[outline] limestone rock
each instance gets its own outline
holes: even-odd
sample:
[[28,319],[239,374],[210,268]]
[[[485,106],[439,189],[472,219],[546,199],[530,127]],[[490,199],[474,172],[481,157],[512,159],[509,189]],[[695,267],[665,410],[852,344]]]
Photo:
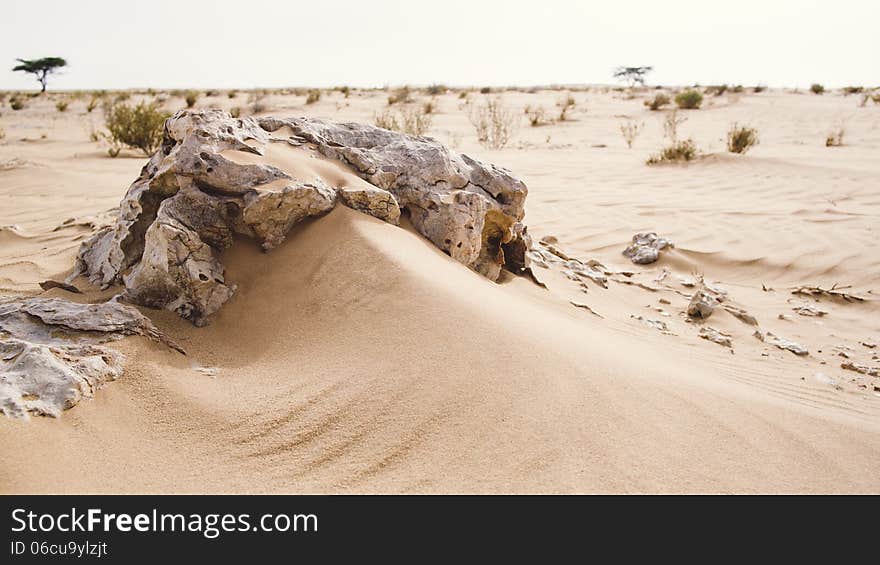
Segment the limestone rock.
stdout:
[[646,233],[638,233],[633,236],[631,244],[623,251],[623,255],[630,258],[634,264],[648,264],[656,262],[659,258],[661,251],[668,248],[674,247],[672,242],[664,238],[659,237],[655,232],[650,232]]
[[134,308],[114,301],[101,304],[80,304],[58,299],[27,298],[0,300],[0,411],[8,416],[23,417],[30,413],[54,416],[93,394],[104,382],[117,379],[122,373],[123,355],[101,344],[124,335],[142,335],[163,343],[181,352],[181,348],[157,330],[149,320]]
[[[522,221],[527,187],[507,171],[453,152],[431,138],[409,136],[364,124],[343,124],[311,118],[234,118],[220,110],[180,111],[166,122],[162,146],[150,159],[121,202],[115,224],[96,233],[81,246],[74,275],[84,274],[101,287],[124,283],[124,298],[136,303],[171,310],[200,326],[235,293],[235,281],[227,281],[218,255],[239,235],[257,239],[267,251],[281,243],[291,228],[303,219],[329,212],[338,202],[396,225],[404,209],[416,229],[451,257],[494,281],[504,268],[520,275],[528,270],[529,235]],[[294,178],[295,174],[266,164],[239,164],[220,154],[231,149],[259,155],[272,143],[306,146],[326,158],[338,160],[370,184],[371,188],[329,187],[319,178]]]
[[716,343],[725,347],[732,348],[732,341],[730,335],[708,326],[705,326],[700,329],[698,336],[706,340]]
[[688,316],[695,318],[705,319],[711,316],[718,302],[713,294],[704,288],[700,288],[693,294],[690,302],[687,308],[687,312]]
[[777,336],[770,332],[763,333],[759,330],[756,330],[753,335],[760,340],[775,346],[780,349],[789,351],[799,356],[805,356],[809,354],[809,350],[804,346],[798,343],[779,336]]

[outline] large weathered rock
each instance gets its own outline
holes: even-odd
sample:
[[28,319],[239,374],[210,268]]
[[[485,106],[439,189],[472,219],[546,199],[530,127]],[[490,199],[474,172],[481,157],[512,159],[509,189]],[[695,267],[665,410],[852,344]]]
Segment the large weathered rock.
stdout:
[[[163,146],[150,160],[123,199],[115,225],[97,233],[81,246],[74,275],[87,274],[91,281],[104,287],[124,282],[126,299],[139,304],[171,310],[201,326],[235,291],[234,281],[227,281],[218,253],[231,244],[236,234],[256,238],[266,251],[282,242],[290,229],[304,218],[329,212],[338,202],[396,225],[404,209],[416,229],[451,257],[495,281],[504,267],[518,274],[527,268],[528,233],[522,223],[527,187],[506,171],[453,152],[431,138],[410,136],[367,125],[302,118],[234,118],[222,111],[179,112],[166,122]],[[300,146],[338,161],[370,184],[369,188],[345,186],[331,187],[321,178],[296,178],[297,173],[266,164],[240,164],[220,154],[231,149],[261,156],[271,142]]]
[[93,394],[104,382],[114,380],[122,374],[123,355],[101,343],[126,335],[142,335],[163,343],[183,353],[183,350],[158,331],[150,321],[133,307],[113,301],[102,304],[80,304],[58,299],[27,298],[0,300],[0,412],[10,416],[23,417],[30,413],[55,416]]
[[670,240],[660,237],[654,232],[638,233],[633,236],[631,244],[623,250],[623,255],[630,258],[634,264],[648,264],[656,262],[659,258],[661,251],[675,246]]

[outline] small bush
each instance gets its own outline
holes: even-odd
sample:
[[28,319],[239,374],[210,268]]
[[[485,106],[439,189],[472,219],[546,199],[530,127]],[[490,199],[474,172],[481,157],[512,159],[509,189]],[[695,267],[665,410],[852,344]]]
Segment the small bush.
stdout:
[[90,113],[98,106],[99,102],[99,98],[97,97],[92,97],[86,106],[86,109],[88,113]]
[[725,83],[722,85],[710,86],[706,87],[706,94],[713,94],[716,96],[721,96],[727,91],[728,87]]
[[860,86],[848,86],[843,88],[843,93],[846,95],[855,94],[859,94],[863,92],[864,91],[864,87]]
[[10,106],[12,110],[20,110],[26,107],[25,106],[24,102],[20,97],[15,96],[10,99]]
[[231,117],[235,118],[239,118],[241,115],[241,108],[237,106],[236,107],[232,107],[229,111]]
[[744,87],[741,85],[737,85],[732,88],[732,92],[737,93],[741,93],[744,91]]
[[216,90],[208,90],[205,92],[205,96],[208,97],[215,97],[220,93]]
[[683,116],[679,116],[677,110],[673,109],[671,112],[667,113],[662,123],[665,137],[674,143],[678,141],[678,126],[687,121],[687,118]]
[[69,101],[67,100],[59,100],[55,105],[57,111],[62,112],[66,112],[69,106]]
[[671,102],[669,96],[663,93],[659,93],[654,96],[653,100],[648,101],[647,99],[644,103],[651,111],[657,111]]
[[171,115],[160,110],[156,104],[142,102],[134,106],[122,102],[109,105],[105,111],[105,120],[107,131],[106,137],[113,143],[117,154],[119,146],[124,146],[139,149],[146,155],[151,155],[159,146],[162,140],[164,122]]
[[491,149],[500,149],[506,146],[511,140],[515,132],[516,124],[516,115],[504,106],[500,98],[487,99],[485,104],[471,108],[469,119],[476,130],[478,141],[483,145]]
[[838,147],[843,145],[843,139],[845,132],[844,126],[837,126],[826,136],[825,147]]
[[199,93],[196,91],[188,91],[185,95],[185,100],[187,108],[193,108],[195,105],[199,97]]
[[490,94],[492,91],[491,87],[486,86],[488,87],[483,87],[480,89],[480,93],[483,94]]
[[251,113],[255,114],[265,112],[269,109],[269,107],[265,100],[266,100],[266,95],[258,92],[252,92],[249,96],[248,103],[251,109]]
[[545,111],[543,107],[539,106],[533,107],[528,105],[525,109],[525,113],[532,127],[537,127],[546,123]]
[[631,149],[635,140],[643,128],[645,123],[638,123],[632,120],[628,120],[628,121],[620,123],[620,131],[627,145],[627,147]]
[[237,97],[237,92],[234,90],[227,92],[227,95],[229,99],[233,99]]
[[310,90],[307,95],[305,104],[309,105],[313,104],[319,101],[321,97],[321,90]]
[[576,103],[574,99],[571,95],[565,95],[557,101],[557,105],[560,109],[558,121],[566,121],[568,118],[568,112],[575,107]]
[[411,92],[409,86],[404,86],[393,91],[391,95],[389,95],[388,100],[388,105],[399,104],[403,104],[411,102]]
[[750,148],[759,143],[759,141],[756,129],[745,126],[741,127],[734,123],[727,134],[727,148],[730,153],[745,154]]
[[663,149],[659,155],[653,155],[648,159],[647,164],[656,164],[670,162],[687,162],[695,159],[698,153],[695,143],[690,139],[678,141]]
[[335,91],[336,90],[343,94],[344,98],[349,98],[351,91],[350,87],[348,86],[342,86],[340,87],[336,87]]
[[422,108],[425,114],[434,114],[436,111],[436,102],[433,98],[423,104]]
[[761,85],[757,85],[753,87],[753,92],[756,93],[760,93],[766,90],[766,86]]
[[815,94],[820,95],[824,93],[825,89],[823,85],[816,83],[815,83],[811,85],[810,90]]
[[699,109],[703,101],[703,94],[694,89],[689,89],[680,93],[675,97],[675,101],[678,107],[682,109]]
[[428,95],[435,96],[441,95],[446,93],[448,89],[446,86],[439,84],[434,84],[426,87],[426,92]]
[[460,93],[459,91],[458,98],[461,99],[466,99],[468,95],[467,91],[461,91]]
[[423,108],[415,105],[403,107],[397,111],[390,109],[386,109],[381,113],[374,116],[375,126],[390,130],[397,131],[411,135],[424,135],[430,128],[432,121],[431,115],[425,112]]

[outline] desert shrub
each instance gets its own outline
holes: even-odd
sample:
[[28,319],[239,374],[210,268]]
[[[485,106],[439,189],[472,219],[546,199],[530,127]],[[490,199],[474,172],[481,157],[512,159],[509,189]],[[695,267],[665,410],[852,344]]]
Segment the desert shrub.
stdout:
[[92,97],[86,106],[86,109],[88,113],[90,113],[98,106],[99,102],[99,98],[97,97]]
[[658,93],[649,101],[647,100],[643,103],[652,111],[658,111],[664,106],[668,105],[671,101],[668,95],[663,93]]
[[5,130],[0,125],[0,140],[2,140],[6,137]]
[[681,141],[677,141],[665,148],[657,155],[652,155],[647,162],[649,165],[669,162],[687,162],[695,159],[698,153],[695,143],[690,139]]
[[55,105],[56,109],[60,112],[64,112],[68,109],[69,105],[69,101],[67,100],[59,100]]
[[408,86],[404,86],[394,90],[388,97],[388,105],[399,104],[403,104],[411,102],[411,91]]
[[468,117],[476,131],[478,140],[481,144],[491,149],[500,149],[506,146],[511,140],[515,132],[516,124],[516,114],[503,105],[502,101],[499,97],[489,99],[483,104],[472,107]]
[[837,126],[830,131],[826,137],[825,146],[828,147],[835,147],[843,145],[843,139],[845,132],[844,126]]
[[159,146],[162,140],[164,121],[170,117],[169,113],[164,112],[154,103],[141,102],[135,106],[120,102],[108,105],[105,109],[105,123],[107,130],[106,137],[114,146],[118,156],[118,149],[123,146],[139,149],[146,155],[151,155]]
[[741,93],[744,91],[744,87],[741,85],[737,85],[732,88],[732,92],[737,93]]
[[674,143],[678,141],[678,127],[688,119],[683,116],[679,116],[678,112],[674,109],[663,118],[662,125],[665,137]]
[[706,94],[712,94],[716,96],[721,96],[727,91],[728,87],[726,84],[711,86],[706,87]]
[[490,94],[492,91],[491,87],[486,86],[488,87],[483,87],[480,89],[480,93],[483,94]]
[[544,108],[540,106],[527,106],[525,109],[525,113],[528,119],[531,126],[536,127],[542,125],[546,122],[546,116]]
[[730,153],[745,154],[750,148],[759,143],[758,134],[756,129],[744,126],[741,127],[734,123],[729,130],[727,134],[727,148]]
[[249,95],[248,102],[249,107],[250,105],[251,113],[255,114],[265,112],[270,108],[266,102],[266,95],[260,92],[253,92]]
[[460,93],[459,91],[458,98],[461,99],[466,99],[468,95],[467,91],[461,91]]
[[437,104],[436,100],[432,99],[425,102],[422,106],[423,110],[425,114],[434,114],[437,108]]
[[237,92],[234,90],[227,92],[227,96],[229,99],[233,99],[237,97]]
[[127,92],[121,92],[116,95],[114,99],[117,102],[122,102],[126,101],[130,99],[131,95],[130,93],[126,91]]
[[205,95],[207,97],[215,97],[220,93],[216,90],[210,89],[212,90],[206,90]]
[[438,84],[434,84],[426,87],[426,92],[428,95],[435,96],[441,95],[446,93],[448,89],[445,85]]
[[17,111],[25,108],[25,104],[23,99],[17,96],[13,96],[10,100],[10,108]]
[[692,89],[688,89],[676,95],[675,100],[678,107],[682,109],[699,109],[703,100],[703,95],[698,90]]
[[880,93],[879,93],[871,96],[872,101],[877,105],[880,105]]
[[186,104],[187,108],[191,108],[194,107],[199,97],[199,92],[192,90],[185,93],[184,97]]
[[313,104],[319,101],[321,97],[321,91],[316,89],[308,91],[307,97],[305,103],[309,105]]
[[557,101],[557,105],[560,109],[559,117],[559,121],[566,121],[568,118],[568,112],[574,108],[576,104],[574,98],[570,95],[565,95]]
[[345,98],[349,98],[351,91],[350,87],[348,86],[339,86],[341,87],[337,87],[334,89],[343,94]]
[[638,123],[632,120],[628,120],[625,122],[620,122],[620,130],[628,148],[632,148],[634,142],[644,126],[644,123]]
[[815,83],[811,85],[810,90],[815,94],[819,95],[823,94],[825,90],[824,86],[818,83]]
[[241,115],[241,108],[237,106],[236,107],[232,107],[229,111],[231,117],[235,118],[239,118]]
[[380,113],[374,116],[374,122],[376,126],[390,130],[397,131],[411,135],[423,135],[427,132],[431,125],[432,119],[431,115],[425,112],[423,107],[416,105],[403,106],[398,110],[387,109]]
[[863,92],[864,91],[864,87],[860,86],[848,86],[843,88],[843,93],[846,95],[855,94],[859,94]]
[[766,90],[766,86],[761,85],[757,85],[753,87],[753,92],[756,93],[760,93]]

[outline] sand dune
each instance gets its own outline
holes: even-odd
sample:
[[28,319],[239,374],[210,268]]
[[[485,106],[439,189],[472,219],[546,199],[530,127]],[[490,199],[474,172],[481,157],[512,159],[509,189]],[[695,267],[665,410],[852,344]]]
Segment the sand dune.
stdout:
[[[297,226],[284,243],[266,255],[254,242],[238,241],[222,259],[239,290],[205,328],[196,328],[169,312],[142,310],[190,353],[186,358],[141,338],[125,338],[118,346],[129,358],[125,376],[57,419],[0,420],[0,492],[877,492],[880,488],[880,405],[867,377],[840,370],[839,350],[868,361],[874,352],[858,344],[878,339],[876,288],[880,265],[874,246],[880,172],[869,156],[877,133],[864,132],[866,148],[841,148],[821,162],[786,139],[816,128],[798,118],[831,101],[777,94],[693,113],[694,134],[726,127],[728,112],[748,112],[756,121],[779,126],[754,153],[740,159],[721,154],[687,167],[644,167],[644,155],[614,141],[617,113],[640,103],[591,93],[591,111],[553,129],[554,138],[572,149],[481,151],[471,139],[465,149],[522,174],[530,188],[526,220],[535,238],[553,234],[568,253],[638,272],[627,280],[660,287],[654,292],[621,281],[582,289],[556,268],[536,270],[548,291],[521,277],[494,284],[447,257],[405,224],[399,228],[340,206],[326,216]],[[91,228],[62,225],[68,217],[87,217],[113,207],[143,161],[69,156],[88,149],[70,129],[43,160],[56,189],[35,195],[36,181],[18,169],[0,173],[0,196],[16,200],[0,214],[0,239],[0,289],[5,294],[35,293],[37,281],[69,273],[77,243]],[[751,337],[754,328],[721,310],[710,325],[734,336],[734,352],[699,338],[681,314],[689,301],[678,277],[699,275],[726,288],[732,300],[758,318],[763,329],[810,345],[811,355],[802,359]],[[791,313],[800,300],[789,285],[846,282],[869,300],[856,304],[820,301],[829,314],[815,320]],[[654,229],[677,242],[655,265],[636,267],[619,254],[634,232]],[[467,130],[451,96],[443,99],[436,133]],[[362,119],[382,98],[353,100],[341,117]],[[38,159],[33,145],[5,145],[0,156]],[[671,336],[631,316],[667,321]],[[89,302],[107,298],[79,280]],[[586,303],[602,318],[570,305],[570,299]],[[314,112],[333,116],[332,103],[323,101]],[[589,145],[605,142],[619,146],[596,150]],[[109,162],[102,176],[85,179]],[[71,297],[57,288],[44,295]]]

